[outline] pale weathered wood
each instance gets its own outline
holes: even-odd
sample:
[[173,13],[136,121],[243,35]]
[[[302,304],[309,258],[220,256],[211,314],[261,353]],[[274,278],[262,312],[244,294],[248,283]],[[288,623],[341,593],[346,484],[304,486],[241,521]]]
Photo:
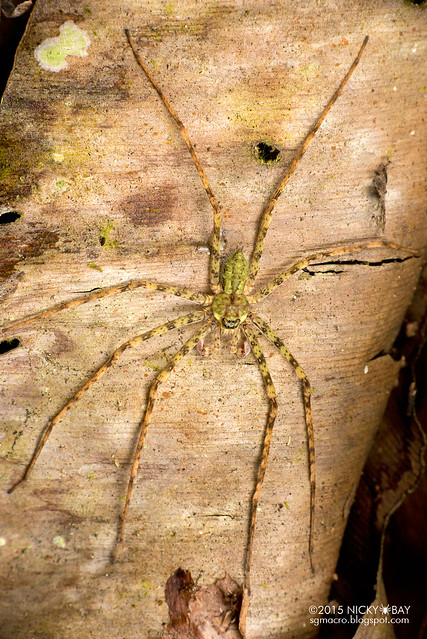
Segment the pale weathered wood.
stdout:
[[[51,3],[38,0],[2,103],[2,210],[18,210],[21,220],[1,228],[5,298],[1,315],[6,323],[97,287],[137,277],[206,289],[212,213],[189,154],[164,107],[136,65],[123,31],[129,27],[141,52],[188,129],[213,188],[224,209],[224,248],[250,251],[260,213],[301,142],[347,70],[366,33],[371,37],[362,62],[310,147],[277,206],[266,244],[258,282],[265,283],[303,254],[326,247],[380,237],[412,248],[425,245],[423,123],[425,23],[423,10],[394,0],[371,4],[354,0],[338,7],[334,2],[265,3],[134,2]],[[168,617],[163,591],[166,581],[179,566],[191,571],[193,578],[206,585],[227,574],[241,583],[251,495],[266,413],[261,377],[251,357],[239,361],[224,348],[211,359],[192,354],[161,391],[131,507],[124,550],[116,566],[108,563],[116,538],[136,432],[149,381],[186,338],[192,328],[153,341],[128,354],[56,427],[27,484],[9,496],[4,492],[20,476],[47,421],[121,342],[194,307],[190,303],[138,291],[67,311],[17,331],[23,346],[1,357],[2,466],[1,523],[3,580],[0,604],[3,637],[157,637]],[[417,279],[422,260],[380,263],[396,254],[374,250],[358,257],[374,264],[317,267],[287,283],[259,306],[310,376],[315,391],[313,406],[317,459],[318,503],[314,547],[315,577],[311,575],[308,558],[309,490],[305,430],[300,389],[292,369],[263,341],[279,398],[279,411],[258,520],[253,563],[253,600],[247,625],[250,639],[313,636],[308,606],[326,601],[352,496],[399,365],[388,356]],[[92,40],[86,57],[69,57],[69,68],[56,74],[39,68],[33,50],[68,20],[74,20]],[[278,145],[284,159],[277,165],[259,165],[252,147],[262,139]],[[384,211],[373,187],[376,171],[389,160]]]

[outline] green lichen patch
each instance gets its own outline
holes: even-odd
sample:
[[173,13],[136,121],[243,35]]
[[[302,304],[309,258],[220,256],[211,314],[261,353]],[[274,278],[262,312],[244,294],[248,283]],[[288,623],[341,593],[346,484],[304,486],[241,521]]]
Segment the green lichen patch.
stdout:
[[54,190],[58,193],[62,193],[68,190],[70,186],[70,184],[65,180],[61,178],[57,178],[59,179],[54,180],[53,185]]
[[81,57],[87,55],[87,49],[90,43],[90,40],[86,32],[81,29],[72,21],[66,21],[60,28],[60,35],[56,37],[48,38],[41,43],[35,50],[34,55],[42,68],[49,71],[58,72],[68,67],[67,56],[73,55]]
[[65,548],[66,545],[65,542],[64,538],[61,536],[55,536],[52,541],[53,541],[53,544],[59,548]]
[[101,246],[107,248],[118,248],[118,241],[112,238],[111,236],[115,228],[114,224],[111,220],[107,220],[104,224],[101,225],[99,232],[99,241]]
[[89,262],[89,267],[97,270],[101,272],[104,270],[94,262]]

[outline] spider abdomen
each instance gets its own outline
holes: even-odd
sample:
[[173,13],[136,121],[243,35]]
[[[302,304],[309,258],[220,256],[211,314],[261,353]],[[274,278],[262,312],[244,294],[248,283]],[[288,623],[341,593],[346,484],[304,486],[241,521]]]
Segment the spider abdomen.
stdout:
[[221,281],[224,292],[230,294],[236,293],[239,294],[243,293],[248,274],[248,264],[241,250],[236,252],[226,260],[223,266],[221,277]]

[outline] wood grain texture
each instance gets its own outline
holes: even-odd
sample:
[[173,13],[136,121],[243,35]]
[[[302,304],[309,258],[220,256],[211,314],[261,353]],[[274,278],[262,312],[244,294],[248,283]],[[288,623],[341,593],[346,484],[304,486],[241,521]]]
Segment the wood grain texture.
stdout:
[[[414,249],[426,244],[424,174],[425,14],[421,8],[390,0],[373,4],[353,0],[338,8],[335,2],[159,2],[85,3],[38,0],[2,103],[1,209],[20,212],[20,220],[0,227],[5,324],[102,286],[137,278],[207,290],[212,210],[181,137],[154,91],[136,65],[123,31],[129,28],[140,51],[187,128],[224,214],[223,250],[251,250],[260,214],[301,142],[345,74],[366,33],[371,37],[360,65],[318,133],[278,203],[265,244],[258,283],[264,284],[306,253],[380,237]],[[5,491],[21,474],[46,423],[121,342],[194,308],[193,303],[139,290],[60,313],[17,331],[22,346],[0,357],[2,445],[0,508],[3,575],[0,606],[1,638],[157,637],[168,617],[164,596],[165,581],[181,566],[200,584],[210,584],[227,573],[241,583],[251,500],[267,409],[261,376],[252,357],[240,361],[224,347],[210,359],[192,353],[160,391],[131,504],[123,552],[114,567],[108,562],[116,541],[136,431],[150,380],[192,333],[190,327],[151,341],[127,354],[56,427],[28,482],[10,496]],[[393,252],[378,250],[355,256],[352,264],[315,267],[286,283],[256,308],[272,325],[308,374],[314,390],[313,411],[317,460],[317,521],[314,538],[314,578],[308,560],[309,488],[303,404],[296,375],[268,342],[262,342],[280,402],[255,536],[248,638],[261,639],[314,636],[308,606],[326,603],[350,502],[399,366],[388,354],[414,289],[422,260],[383,261],[397,256]],[[33,50],[46,38],[56,36],[65,20],[73,20],[91,39],[87,57],[69,57],[69,68],[56,74],[39,68]],[[283,159],[278,165],[259,165],[252,149],[262,139],[279,146]],[[387,191],[380,199],[373,186],[377,171],[387,163]]]

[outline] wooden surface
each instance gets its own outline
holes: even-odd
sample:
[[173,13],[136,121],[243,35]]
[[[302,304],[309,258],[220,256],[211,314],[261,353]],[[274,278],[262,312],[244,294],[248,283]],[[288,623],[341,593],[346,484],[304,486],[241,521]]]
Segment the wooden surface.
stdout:
[[[139,277],[206,290],[211,210],[190,157],[168,114],[136,65],[123,31],[126,26],[188,130],[224,212],[224,251],[243,248],[248,258],[261,212],[301,142],[345,74],[366,33],[371,38],[358,69],[310,147],[275,210],[258,279],[263,284],[301,256],[322,248],[378,238],[415,248],[426,245],[423,138],[425,131],[425,11],[398,1],[367,3],[353,0],[338,8],[333,2],[232,3],[164,2],[81,3],[37,1],[2,103],[1,210],[21,213],[20,220],[0,227],[3,286],[2,324],[103,286]],[[267,409],[261,377],[251,356],[240,361],[224,347],[210,359],[192,353],[161,390],[132,502],[123,552],[114,567],[109,562],[117,534],[137,427],[150,380],[191,333],[191,327],[154,340],[128,354],[81,400],[55,429],[26,485],[9,496],[5,490],[19,478],[48,420],[122,341],[194,308],[192,303],[137,291],[64,312],[16,331],[22,346],[0,357],[2,575],[0,607],[1,639],[111,637],[156,638],[168,617],[164,596],[165,581],[180,567],[190,571],[197,584],[208,584],[227,574],[241,583],[251,495]],[[247,625],[250,639],[313,636],[309,607],[326,602],[352,497],[399,366],[388,354],[417,281],[421,260],[396,261],[396,252],[379,250],[355,256],[350,264],[315,266],[288,282],[258,306],[308,373],[314,389],[313,408],[317,461],[318,502],[314,544],[315,577],[311,575],[308,558],[309,484],[301,392],[294,373],[269,344],[263,342],[280,403],[258,520],[253,563],[253,600]],[[68,57],[69,68],[56,73],[41,69],[34,56],[35,48],[71,19],[91,38],[87,57]],[[254,157],[253,146],[263,140],[279,146],[283,157],[278,165],[260,165]],[[374,186],[375,172],[386,163],[388,180],[383,209]]]

